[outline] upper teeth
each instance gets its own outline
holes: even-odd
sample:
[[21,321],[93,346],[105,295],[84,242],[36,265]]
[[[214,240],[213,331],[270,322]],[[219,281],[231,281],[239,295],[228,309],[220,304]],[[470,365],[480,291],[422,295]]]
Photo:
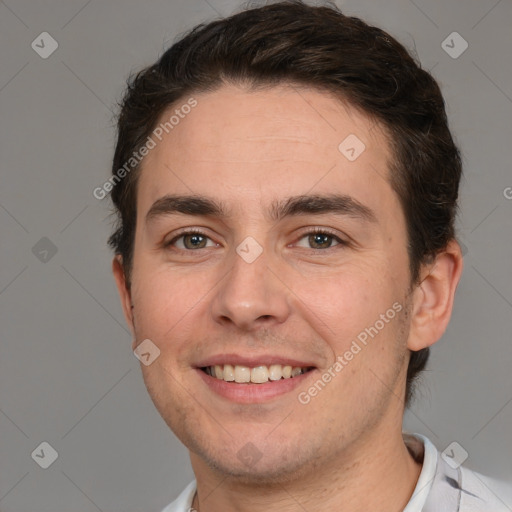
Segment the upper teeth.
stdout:
[[295,367],[288,365],[283,366],[278,364],[267,366],[262,365],[250,368],[246,366],[225,364],[206,367],[206,373],[218,379],[222,379],[228,382],[246,383],[250,382],[255,383],[262,383],[279,380],[282,378],[286,379],[297,376],[307,371],[307,368]]

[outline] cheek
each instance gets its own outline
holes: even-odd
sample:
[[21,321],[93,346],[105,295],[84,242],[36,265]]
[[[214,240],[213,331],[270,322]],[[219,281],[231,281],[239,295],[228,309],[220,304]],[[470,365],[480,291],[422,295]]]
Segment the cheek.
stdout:
[[199,284],[195,278],[174,276],[168,272],[140,273],[134,276],[132,298],[135,306],[134,314],[138,339],[148,338],[155,342],[159,347],[164,348],[167,340],[172,339],[178,341],[179,337],[177,334],[181,333],[189,315],[193,314],[194,308],[200,299],[206,292],[207,288],[203,291],[197,289]]
[[336,343],[344,344],[350,336],[355,335],[378,319],[380,314],[386,312],[397,298],[396,284],[390,281],[389,274],[376,270],[383,264],[373,260],[370,264],[355,264],[345,267],[342,272],[303,281],[301,285],[296,281],[294,288],[301,300],[317,317],[316,324],[324,322],[326,335]]
[[312,287],[309,283],[301,291],[304,302],[314,314],[309,313],[311,325],[323,338],[331,353],[327,366],[323,371],[332,370],[336,376],[319,403],[350,404],[354,407],[360,407],[360,401],[372,401],[374,397],[381,397],[385,390],[393,387],[397,373],[402,365],[401,360],[404,349],[403,334],[400,330],[403,326],[403,313],[405,305],[397,283],[392,282],[388,271],[374,262],[372,266],[346,269],[343,274],[319,281],[320,286]]

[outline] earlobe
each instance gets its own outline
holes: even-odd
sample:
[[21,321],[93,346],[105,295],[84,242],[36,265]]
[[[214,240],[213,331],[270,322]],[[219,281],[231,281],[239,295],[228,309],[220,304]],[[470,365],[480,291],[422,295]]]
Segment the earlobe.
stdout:
[[440,339],[447,327],[451,316],[455,294],[463,268],[463,260],[460,245],[453,239],[442,252],[438,253],[434,261],[421,269],[422,274],[420,283],[413,293],[413,304],[411,316],[411,325],[407,347],[414,352],[430,346]]
[[135,336],[133,321],[133,315],[132,310],[133,306],[131,296],[131,292],[127,284],[122,261],[122,256],[118,254],[114,258],[112,262],[112,271],[115,279],[123,310],[124,315],[133,336]]

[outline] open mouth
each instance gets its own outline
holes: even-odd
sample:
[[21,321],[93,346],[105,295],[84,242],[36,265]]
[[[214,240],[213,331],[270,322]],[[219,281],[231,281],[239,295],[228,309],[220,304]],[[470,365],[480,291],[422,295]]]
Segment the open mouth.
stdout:
[[273,364],[269,366],[263,365],[252,367],[237,365],[225,364],[221,365],[209,366],[200,368],[203,372],[212,377],[221,380],[238,384],[264,384],[264,383],[297,377],[314,369],[314,367],[295,367],[288,365]]

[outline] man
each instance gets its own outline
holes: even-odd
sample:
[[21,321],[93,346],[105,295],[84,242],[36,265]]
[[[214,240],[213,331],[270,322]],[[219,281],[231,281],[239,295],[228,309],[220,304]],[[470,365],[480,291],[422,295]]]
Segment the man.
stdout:
[[312,7],[295,0],[249,10],[193,29],[151,66],[131,79],[121,110],[113,168],[112,197],[120,223],[109,241],[115,252],[113,270],[149,394],[166,423],[189,450],[195,479],[165,511],[271,511],[378,510],[382,512],[510,511],[494,486],[491,492],[480,475],[443,458],[427,437],[402,433],[403,414],[413,395],[414,379],[427,363],[429,347],[440,339],[447,326],[463,265],[461,252],[453,231],[462,161],[450,134],[439,86],[390,35],[332,7]]

